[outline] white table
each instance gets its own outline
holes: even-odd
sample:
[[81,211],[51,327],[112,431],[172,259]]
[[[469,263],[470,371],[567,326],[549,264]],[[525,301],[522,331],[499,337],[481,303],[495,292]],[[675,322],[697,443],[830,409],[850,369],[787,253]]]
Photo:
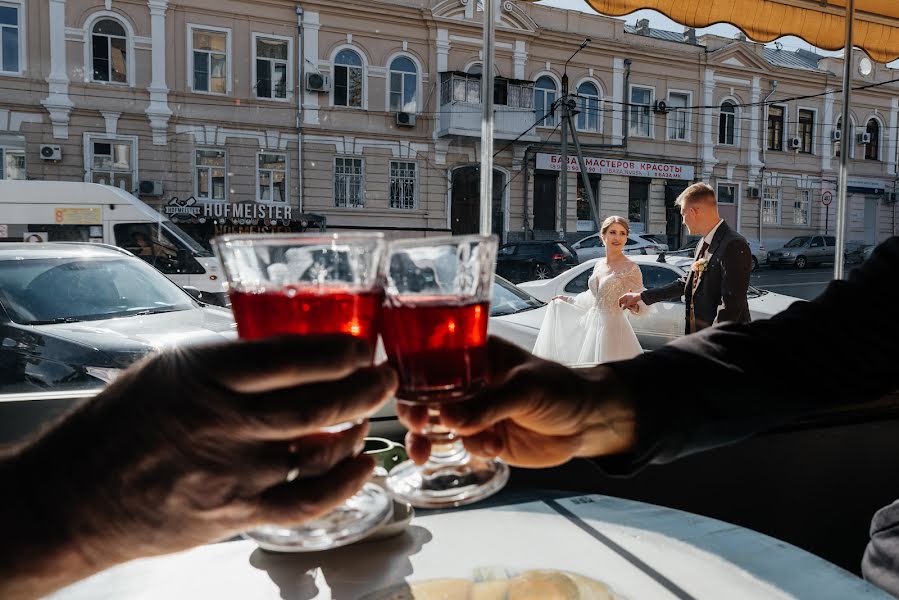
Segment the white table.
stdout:
[[135,561],[100,574],[64,590],[52,598],[71,600],[126,599],[307,600],[383,598],[379,591],[404,588],[407,583],[443,578],[473,578],[476,572],[506,572],[513,574],[532,569],[555,569],[599,579],[627,600],[722,600],[807,598],[816,600],[887,599],[891,597],[848,572],[798,548],[756,532],[719,521],[648,504],[603,496],[534,495],[519,504],[511,493],[509,502],[487,507],[418,516],[404,535],[383,541],[362,544],[323,553],[282,555],[265,553],[248,541],[234,541],[206,546],[171,556]]

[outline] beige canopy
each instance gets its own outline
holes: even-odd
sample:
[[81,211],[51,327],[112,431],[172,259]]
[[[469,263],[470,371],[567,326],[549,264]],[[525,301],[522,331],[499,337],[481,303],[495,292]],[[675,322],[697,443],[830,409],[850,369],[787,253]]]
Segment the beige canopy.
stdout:
[[[653,9],[686,26],[700,28],[719,23],[727,23],[738,27],[752,40],[768,42],[787,35],[797,36],[817,47],[827,50],[838,50],[844,48],[846,41],[846,18],[847,0],[584,0],[598,12],[610,16],[623,16],[641,9]],[[899,0],[855,0],[854,46],[862,49],[875,61],[888,62],[899,58]]]

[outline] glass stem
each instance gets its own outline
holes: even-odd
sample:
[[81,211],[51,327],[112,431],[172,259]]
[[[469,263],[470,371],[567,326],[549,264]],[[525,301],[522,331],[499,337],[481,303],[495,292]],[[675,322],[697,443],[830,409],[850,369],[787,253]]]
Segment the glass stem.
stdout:
[[440,405],[428,405],[428,424],[423,433],[431,441],[432,447],[429,461],[433,463],[448,464],[461,464],[467,462],[469,455],[461,440],[455,433],[440,422]]

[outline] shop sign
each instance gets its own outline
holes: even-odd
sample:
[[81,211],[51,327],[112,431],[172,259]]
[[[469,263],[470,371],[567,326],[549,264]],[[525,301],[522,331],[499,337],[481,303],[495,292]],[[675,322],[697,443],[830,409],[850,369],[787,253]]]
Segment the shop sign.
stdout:
[[[605,157],[585,157],[584,161],[588,174],[604,174],[661,179],[694,180],[694,166]],[[536,169],[541,170],[561,171],[562,163],[561,155],[555,154],[538,153],[536,157]],[[568,170],[572,172],[580,172],[580,165],[576,156],[568,156]]]

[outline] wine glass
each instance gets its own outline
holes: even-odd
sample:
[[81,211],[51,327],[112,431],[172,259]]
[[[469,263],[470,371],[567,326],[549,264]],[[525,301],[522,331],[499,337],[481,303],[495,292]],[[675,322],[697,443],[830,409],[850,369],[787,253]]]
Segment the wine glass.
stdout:
[[[384,295],[380,271],[387,247],[382,234],[335,233],[324,235],[237,235],[218,238],[213,242],[227,277],[229,294],[240,338],[255,339],[279,335],[349,334],[367,340],[374,352],[378,338]],[[346,545],[364,537],[391,518],[393,502],[382,487],[369,482],[356,494],[330,513],[301,525],[291,527],[267,525],[243,534],[268,550],[298,552],[319,550]],[[333,432],[349,429],[354,423],[341,423],[324,429]]]
[[385,263],[386,294],[382,335],[389,363],[398,371],[400,384],[397,397],[399,403],[426,407],[429,419],[424,433],[432,442],[432,453],[427,463],[421,466],[408,461],[393,469],[384,483],[394,496],[417,507],[434,508],[458,506],[478,501],[501,490],[509,478],[509,467],[497,460],[477,457],[468,453],[455,433],[439,423],[441,405],[469,399],[485,385],[487,373],[487,330],[498,240],[493,236],[465,236],[394,241],[388,244],[388,257]]

